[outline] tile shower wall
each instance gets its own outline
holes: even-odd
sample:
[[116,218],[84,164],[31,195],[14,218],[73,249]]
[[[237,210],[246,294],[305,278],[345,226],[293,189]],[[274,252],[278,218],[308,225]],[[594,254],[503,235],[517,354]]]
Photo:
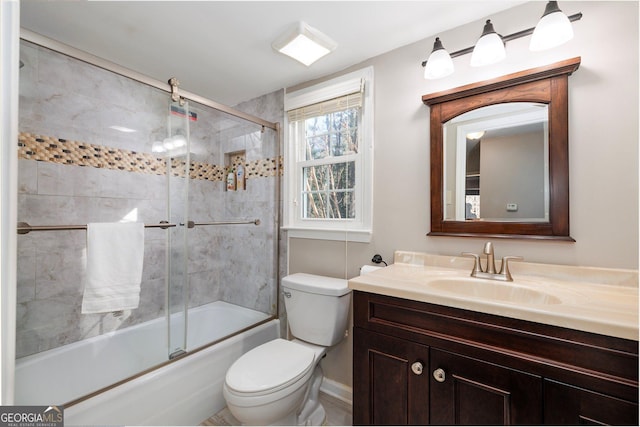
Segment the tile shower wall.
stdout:
[[[80,165],[79,161],[66,164],[32,160],[23,152],[31,142],[53,150],[69,141],[90,147],[107,147],[128,152],[150,152],[150,142],[166,134],[167,96],[160,91],[28,43],[21,42],[21,58],[25,65],[20,71],[20,105],[19,128],[21,135],[19,170],[18,219],[33,225],[56,225],[119,221],[124,218],[155,224],[166,217],[166,176],[149,173],[139,173]],[[28,355],[158,317],[164,314],[166,232],[158,229],[145,229],[145,254],[140,307],[117,317],[111,314],[81,315],[80,310],[85,274],[86,250],[86,233],[82,231],[42,231],[18,236],[18,251],[17,357]],[[137,132],[124,133],[111,129],[113,125],[125,126]],[[88,156],[96,159],[97,151],[93,150]]]
[[[163,162],[150,154],[152,142],[166,138],[168,97],[166,93],[26,42],[21,43],[21,60],[26,64],[20,71],[19,220],[35,225],[84,224],[91,222],[115,222],[125,218],[155,224],[167,217],[167,177]],[[274,132],[219,119],[221,114],[202,106],[197,108],[198,121],[191,124],[192,160],[190,175],[190,219],[197,222],[215,221],[223,219],[261,218],[261,226],[199,227],[188,231],[190,305],[195,306],[220,299],[266,312],[273,312],[275,289],[272,258],[275,202],[275,175],[280,159],[276,157]],[[144,269],[139,308],[116,316],[110,314],[80,314],[86,257],[86,233],[82,231],[42,231],[18,236],[18,289],[17,358],[108,332],[165,315],[167,232],[160,229],[146,229]],[[222,177],[223,155],[235,146],[242,146],[252,172],[245,191],[225,195]],[[136,131],[125,133],[112,129],[115,124]]]
[[188,231],[189,251],[188,271],[190,284],[189,301],[190,307],[212,301],[221,300],[275,315],[275,293],[276,285],[274,241],[276,214],[275,186],[280,160],[277,156],[277,143],[274,131],[249,123],[192,103],[189,110],[197,114],[197,121],[190,122],[191,155],[192,169],[197,170],[193,165],[206,164],[224,164],[226,157],[233,153],[243,153],[247,179],[246,190],[226,191],[226,174],[213,182],[194,179],[190,182],[189,197],[189,218],[196,223],[205,222],[247,220],[260,219],[260,225],[229,225],[197,227]]
[[[281,130],[284,129],[284,90],[280,90],[251,101],[240,104],[234,107],[239,110],[262,118],[272,122],[278,122]],[[286,237],[286,231],[278,230],[278,237],[279,277],[285,277],[288,273],[288,240]],[[283,294],[279,292],[278,297],[278,315],[280,319],[281,332],[281,336],[287,336],[287,319]],[[273,144],[263,145],[263,149],[274,149],[279,144],[280,148],[279,152],[284,153],[282,134],[279,141],[273,141]],[[283,206],[282,193],[282,187],[280,187],[280,195],[277,206],[279,218],[282,218]],[[281,164],[280,171],[282,175],[283,168]]]

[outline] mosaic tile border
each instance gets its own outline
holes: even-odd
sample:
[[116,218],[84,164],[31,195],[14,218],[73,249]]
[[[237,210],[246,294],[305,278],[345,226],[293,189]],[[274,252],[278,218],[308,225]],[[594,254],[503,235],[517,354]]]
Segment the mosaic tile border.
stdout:
[[[18,158],[68,165],[83,166],[139,173],[162,175],[167,173],[165,159],[150,154],[69,140],[54,137],[21,132],[18,139]],[[283,160],[281,156],[277,158],[266,158],[247,162],[242,158],[238,157],[233,159],[233,166],[244,161],[247,179],[266,177],[282,176]],[[225,181],[225,166],[210,164],[202,162],[191,162],[188,176],[192,179],[215,181]],[[176,176],[185,176],[185,161],[173,160],[171,164],[171,175]]]

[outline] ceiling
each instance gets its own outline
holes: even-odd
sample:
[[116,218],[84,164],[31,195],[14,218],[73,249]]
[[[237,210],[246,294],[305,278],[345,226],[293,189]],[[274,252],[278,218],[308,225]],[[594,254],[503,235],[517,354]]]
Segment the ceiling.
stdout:
[[[427,57],[432,47],[433,37],[439,33],[525,2],[519,1],[272,1],[33,1],[22,0],[21,5],[21,26],[27,29],[162,81],[174,76],[180,80],[182,89],[227,105],[234,105],[277,90],[327,75],[399,47],[427,38],[424,44],[425,57],[416,59],[417,66]],[[270,43],[300,20],[322,31],[339,44],[335,51],[308,67],[274,51]]]

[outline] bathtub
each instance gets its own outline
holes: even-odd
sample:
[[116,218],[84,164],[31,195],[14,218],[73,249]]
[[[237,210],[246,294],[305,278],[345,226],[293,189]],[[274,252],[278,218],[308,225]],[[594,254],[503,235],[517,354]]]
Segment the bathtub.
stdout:
[[[221,388],[226,370],[240,356],[254,347],[279,336],[279,320],[271,320],[216,344],[193,353],[65,408],[65,425],[107,425],[196,425],[225,406]],[[38,405],[62,404],[131,376],[150,367],[167,361],[167,336],[166,319],[162,318],[16,360],[15,404]],[[190,310],[188,320],[187,350],[192,350],[269,318],[266,314],[219,301]]]

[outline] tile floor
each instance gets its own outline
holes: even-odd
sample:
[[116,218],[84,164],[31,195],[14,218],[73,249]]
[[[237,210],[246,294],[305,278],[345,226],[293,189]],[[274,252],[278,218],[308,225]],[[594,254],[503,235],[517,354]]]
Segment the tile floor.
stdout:
[[[320,396],[320,400],[324,407],[327,415],[326,424],[324,425],[333,426],[348,426],[352,425],[352,406],[336,398],[321,392]],[[226,406],[225,408],[201,423],[202,426],[235,426],[240,424],[233,416]]]

